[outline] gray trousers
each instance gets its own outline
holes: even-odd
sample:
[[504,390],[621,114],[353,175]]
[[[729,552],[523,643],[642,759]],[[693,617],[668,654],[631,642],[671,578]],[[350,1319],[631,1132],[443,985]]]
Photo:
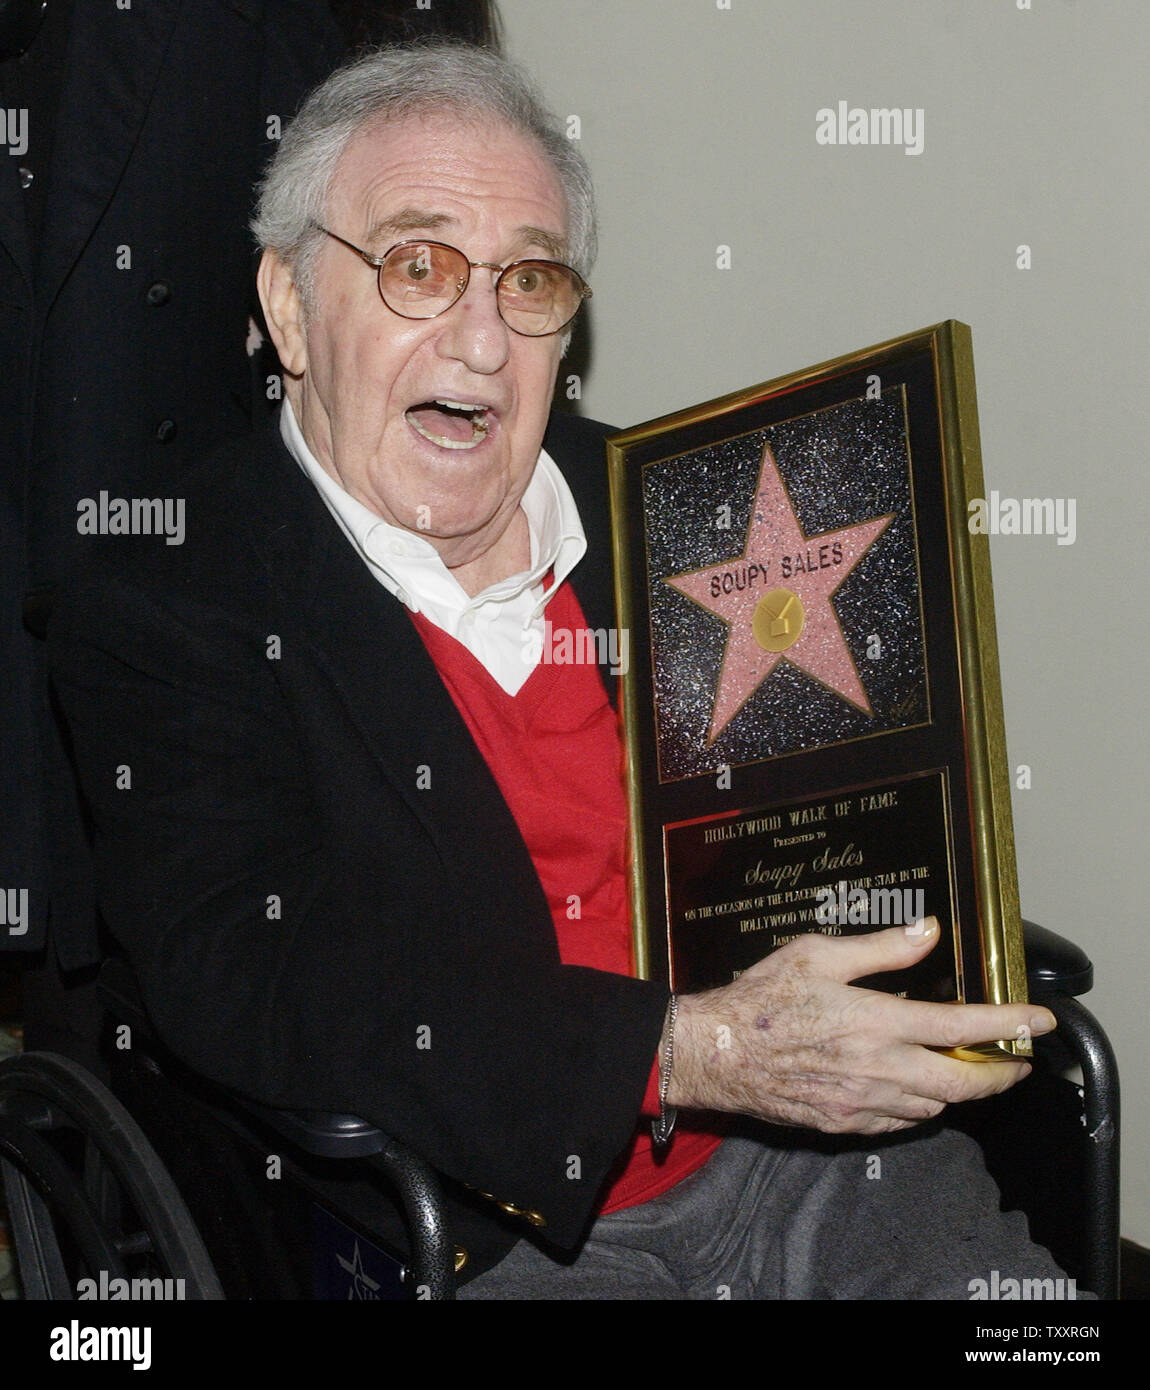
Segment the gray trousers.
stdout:
[[460,1299],[792,1300],[813,1299],[970,1299],[973,1281],[1010,1278],[1062,1280],[1059,1296],[1074,1298],[1074,1290],[1046,1250],[1031,1243],[1023,1215],[999,1212],[999,1192],[986,1172],[978,1146],[959,1132],[933,1127],[881,1140],[839,1141],[766,1129],[761,1138],[730,1135],[704,1167],[659,1199],[597,1219],[577,1257],[563,1264],[528,1241],[520,1242],[503,1261],[459,1290]]

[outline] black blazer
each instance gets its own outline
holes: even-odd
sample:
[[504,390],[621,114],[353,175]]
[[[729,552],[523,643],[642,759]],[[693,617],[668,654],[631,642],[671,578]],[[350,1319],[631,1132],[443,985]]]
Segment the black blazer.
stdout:
[[[41,245],[29,244],[17,158],[0,148],[0,662],[0,887],[28,887],[32,929],[17,939],[0,930],[0,948],[41,945],[51,883],[60,926],[56,945],[68,966],[90,959],[93,942],[75,920],[83,911],[63,890],[75,870],[76,846],[60,842],[63,811],[53,796],[47,813],[43,786],[55,776],[53,737],[46,717],[38,648],[21,627],[21,605],[27,589],[55,586],[82,554],[76,506],[80,498],[179,496],[191,461],[225,438],[248,433],[269,414],[266,379],[279,365],[249,358],[244,346],[254,305],[253,248],[246,229],[254,182],[305,92],[339,63],[345,44],[323,0],[151,0],[129,8],[75,0],[49,166],[35,168],[36,187],[47,187]],[[11,76],[0,63],[0,92]],[[59,862],[48,871],[49,842]]]
[[[188,489],[186,543],[109,537],[102,567],[58,607],[49,649],[84,791],[94,816],[98,891],[106,920],[131,957],[157,1028],[174,1052],[217,1081],[270,1104],[358,1112],[414,1147],[450,1178],[490,1195],[483,1244],[468,1273],[499,1257],[528,1223],[499,1224],[495,1202],[542,1215],[540,1235],[565,1248],[578,1243],[605,1177],[633,1132],[668,998],[660,985],[560,963],[548,905],[516,825],[404,608],[372,578],[275,432],[220,451]],[[570,480],[589,538],[589,551],[571,578],[592,628],[613,622],[601,427],[556,417],[545,443]]]

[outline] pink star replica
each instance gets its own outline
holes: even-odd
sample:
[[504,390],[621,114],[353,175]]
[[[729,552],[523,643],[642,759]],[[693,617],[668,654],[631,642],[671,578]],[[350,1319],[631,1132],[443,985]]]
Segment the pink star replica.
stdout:
[[784,658],[872,717],[872,711],[830,599],[893,518],[892,514],[813,537],[804,536],[769,445],[764,452],[743,554],[724,563],[666,578],[666,582],[721,619],[729,629],[707,742],[710,747],[775,666]]

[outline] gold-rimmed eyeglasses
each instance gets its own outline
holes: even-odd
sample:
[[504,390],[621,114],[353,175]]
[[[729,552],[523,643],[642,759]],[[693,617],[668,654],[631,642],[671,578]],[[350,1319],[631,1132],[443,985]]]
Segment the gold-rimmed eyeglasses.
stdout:
[[471,269],[489,269],[498,273],[495,284],[497,310],[506,326],[518,334],[530,337],[549,336],[567,328],[592,291],[573,268],[555,261],[531,259],[519,260],[504,266],[482,262],[470,262],[463,252],[447,244],[425,240],[404,241],[377,257],[317,223],[316,228],[351,250],[377,271],[378,289],[385,306],[407,319],[431,319],[450,309],[467,290]]

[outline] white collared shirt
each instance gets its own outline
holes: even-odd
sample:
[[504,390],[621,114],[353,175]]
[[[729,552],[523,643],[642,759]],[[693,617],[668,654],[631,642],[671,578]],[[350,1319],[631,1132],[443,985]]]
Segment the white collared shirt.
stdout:
[[[286,447],[315,486],[334,517],[377,581],[412,611],[419,612],[466,646],[507,693],[515,695],[536,666],[544,643],[544,607],[586,552],[586,539],[573,496],[557,465],[543,449],[521,502],[530,536],[530,568],[494,584],[472,598],[468,595],[430,542],[415,532],[391,525],[357,500],[323,469],[304,439],[289,400],[283,400],[280,431]],[[555,582],[545,591],[542,580],[552,570]]]

